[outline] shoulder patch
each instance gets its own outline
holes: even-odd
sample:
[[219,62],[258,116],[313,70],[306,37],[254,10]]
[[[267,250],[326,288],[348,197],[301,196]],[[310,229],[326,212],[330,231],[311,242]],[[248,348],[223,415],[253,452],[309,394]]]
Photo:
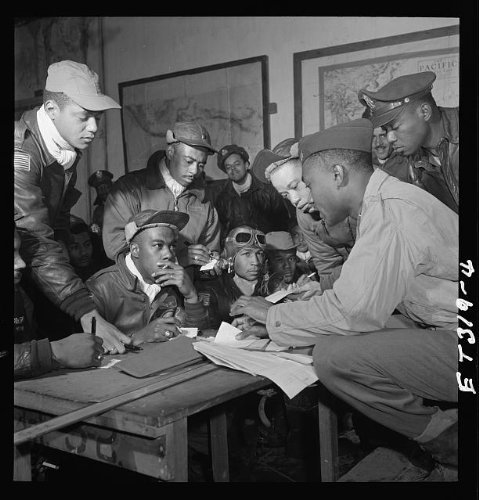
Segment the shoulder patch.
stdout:
[[18,151],[14,151],[14,167],[20,169],[30,171],[30,155],[26,153]]

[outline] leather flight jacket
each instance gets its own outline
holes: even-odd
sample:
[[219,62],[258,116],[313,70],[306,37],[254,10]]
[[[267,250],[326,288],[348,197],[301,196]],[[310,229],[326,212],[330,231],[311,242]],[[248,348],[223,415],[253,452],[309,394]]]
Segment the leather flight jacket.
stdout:
[[27,292],[30,286],[36,287],[52,302],[63,311],[78,320],[85,314],[94,309],[94,305],[82,280],[77,276],[69,262],[68,256],[57,240],[68,241],[70,209],[77,201],[81,194],[74,186],[77,178],[76,167],[80,157],[80,152],[73,165],[66,171],[49,153],[38,128],[37,117],[37,108],[24,113],[19,121],[15,121],[14,178],[14,217],[21,240],[21,254],[27,265],[22,282]]
[[420,148],[418,152],[408,157],[405,163],[390,161],[399,156],[393,156],[383,165],[382,169],[389,174],[409,183],[416,185],[429,192],[458,214],[459,210],[459,108],[448,108],[438,107],[441,114],[441,119],[444,130],[444,134],[435,149],[436,156],[427,148]]

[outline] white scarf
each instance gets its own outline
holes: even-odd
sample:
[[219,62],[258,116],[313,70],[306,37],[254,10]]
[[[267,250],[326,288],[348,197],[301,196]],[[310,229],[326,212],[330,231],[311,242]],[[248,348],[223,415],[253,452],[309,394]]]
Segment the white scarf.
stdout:
[[248,171],[246,181],[241,185],[234,182],[232,182],[233,187],[238,194],[240,195],[248,190],[251,186],[252,181],[252,177],[250,173]]
[[253,281],[249,281],[235,274],[233,277],[233,280],[241,291],[246,295],[249,296],[253,295],[254,290],[258,280]]
[[132,274],[138,278],[139,284],[143,292],[148,296],[150,304],[153,302],[156,296],[161,290],[161,286],[155,283],[151,284],[147,283],[143,278],[141,274],[136,267],[131,257],[131,253],[128,253],[125,258],[125,263],[127,267]]
[[167,186],[173,194],[175,199],[179,197],[186,188],[176,181],[171,175],[166,165],[164,157],[160,161],[160,171],[164,179]]
[[73,147],[66,141],[63,138],[58,131],[53,122],[46,112],[44,105],[42,105],[37,112],[37,120],[39,129],[46,146],[49,152],[55,159],[66,170],[72,166],[77,156],[77,153]]

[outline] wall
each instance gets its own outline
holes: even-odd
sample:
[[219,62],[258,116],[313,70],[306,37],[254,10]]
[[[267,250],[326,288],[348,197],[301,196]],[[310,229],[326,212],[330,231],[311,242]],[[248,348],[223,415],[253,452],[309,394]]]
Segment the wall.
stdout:
[[[99,74],[101,83],[102,74],[101,19],[97,17],[60,17],[50,18],[46,17],[31,21],[24,25],[15,28],[15,99],[16,119],[24,111],[41,104],[44,85],[49,65],[60,60],[70,59],[87,65]],[[105,126],[100,122],[95,140],[82,156],[77,168],[78,175],[76,187],[83,193],[71,212],[89,223],[92,213],[96,192],[88,186],[88,177],[96,170],[104,169],[106,165]]]
[[[269,60],[269,84],[270,102],[277,103],[278,113],[270,116],[272,147],[283,139],[294,135],[293,66],[293,53],[388,36],[458,24],[458,18],[303,17],[123,17],[103,17],[104,79],[107,93],[115,99],[119,99],[117,83],[267,54]],[[124,173],[122,137],[120,112],[111,111],[106,114],[108,168],[116,177]]]

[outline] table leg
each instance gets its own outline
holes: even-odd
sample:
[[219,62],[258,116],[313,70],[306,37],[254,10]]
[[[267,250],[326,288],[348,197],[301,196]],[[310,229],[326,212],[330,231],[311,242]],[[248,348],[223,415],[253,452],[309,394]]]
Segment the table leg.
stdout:
[[172,434],[173,438],[174,460],[174,482],[188,482],[188,455],[187,432],[187,418],[185,417],[174,422]]
[[336,413],[328,406],[320,400],[318,406],[319,440],[321,471],[321,482],[335,482],[338,477],[338,442],[337,419]]
[[32,481],[31,460],[31,453],[30,451],[31,447],[30,443],[25,443],[21,445],[14,447],[14,456],[13,479],[15,481]]
[[212,458],[213,480],[216,482],[229,482],[229,476],[228,444],[227,437],[227,422],[226,413],[223,411],[213,413],[210,417],[210,432],[211,454]]

